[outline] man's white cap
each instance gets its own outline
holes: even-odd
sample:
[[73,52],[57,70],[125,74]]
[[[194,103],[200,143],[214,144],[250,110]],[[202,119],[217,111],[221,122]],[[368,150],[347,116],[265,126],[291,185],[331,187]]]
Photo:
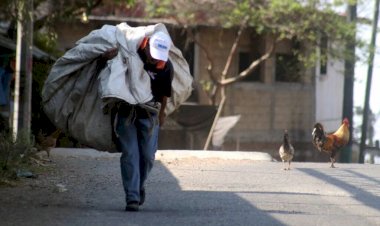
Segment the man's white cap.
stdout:
[[150,53],[153,58],[159,60],[167,62],[168,58],[169,52],[172,41],[168,34],[160,31],[155,33],[150,37],[149,43],[150,47]]

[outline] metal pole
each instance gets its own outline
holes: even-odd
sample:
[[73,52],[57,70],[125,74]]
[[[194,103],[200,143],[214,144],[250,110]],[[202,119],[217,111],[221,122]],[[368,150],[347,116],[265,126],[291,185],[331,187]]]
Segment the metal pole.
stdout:
[[360,150],[359,155],[359,163],[364,163],[364,150],[366,145],[367,133],[368,122],[369,110],[369,103],[371,87],[373,70],[373,66],[375,50],[377,29],[378,20],[379,14],[379,0],[376,0],[375,4],[372,30],[372,34],[370,46],[370,52],[368,70],[366,86],[365,95],[363,118],[361,134]]

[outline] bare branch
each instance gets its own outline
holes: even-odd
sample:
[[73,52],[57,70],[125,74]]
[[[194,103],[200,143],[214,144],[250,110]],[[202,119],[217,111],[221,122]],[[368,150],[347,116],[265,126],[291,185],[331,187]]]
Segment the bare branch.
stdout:
[[228,85],[237,81],[240,80],[248,75],[259,65],[264,61],[268,59],[272,54],[275,48],[276,41],[274,42],[273,42],[269,50],[263,55],[258,59],[252,62],[248,68],[243,71],[237,76],[226,79],[224,79],[221,81],[221,85],[226,86],[224,85]]
[[231,50],[227,59],[227,61],[224,69],[222,73],[222,80],[224,79],[227,74],[229,68],[230,68],[233,57],[235,54],[240,40],[241,36],[247,25],[249,18],[249,16],[246,16],[241,25],[236,38],[231,48]]

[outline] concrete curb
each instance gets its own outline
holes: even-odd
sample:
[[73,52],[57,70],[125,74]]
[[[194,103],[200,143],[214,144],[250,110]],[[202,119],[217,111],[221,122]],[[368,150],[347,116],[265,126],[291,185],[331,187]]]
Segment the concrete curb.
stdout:
[[245,160],[266,161],[273,161],[273,159],[268,153],[260,152],[252,152],[230,151],[216,151],[194,150],[158,150],[156,154],[156,159],[176,159],[189,158],[193,157],[203,159],[212,158],[216,158],[226,160]]
[[[158,150],[156,154],[156,160],[171,160],[189,158],[201,158],[199,159],[216,158],[226,160],[243,160],[266,161],[273,161],[273,158],[267,153],[262,152],[258,152],[226,151],[215,151],[193,150]],[[113,153],[98,151],[94,149],[84,148],[54,148],[51,152],[54,157],[54,155],[63,156],[72,156],[95,157],[120,157],[120,153]]]
[[111,153],[97,150],[89,148],[55,148],[51,150],[51,154],[53,155],[69,157],[79,156],[84,157],[96,157],[94,158],[101,157],[116,157],[120,156],[120,153]]

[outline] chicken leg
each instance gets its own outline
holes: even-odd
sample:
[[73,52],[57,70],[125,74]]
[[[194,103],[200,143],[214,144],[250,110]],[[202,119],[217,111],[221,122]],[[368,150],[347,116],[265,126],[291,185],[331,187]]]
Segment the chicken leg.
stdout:
[[336,168],[334,165],[335,161],[335,158],[331,157],[330,156],[331,164],[330,168]]

